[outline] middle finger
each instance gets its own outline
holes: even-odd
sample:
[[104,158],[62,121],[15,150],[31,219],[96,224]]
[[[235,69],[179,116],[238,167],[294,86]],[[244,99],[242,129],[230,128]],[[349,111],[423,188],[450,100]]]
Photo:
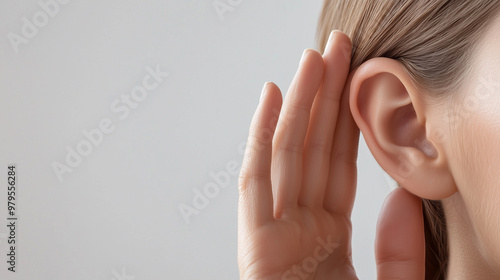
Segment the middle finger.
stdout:
[[273,189],[274,205],[275,217],[279,218],[284,208],[296,206],[302,182],[302,157],[304,142],[308,127],[311,107],[314,99],[323,79],[324,66],[323,57],[317,52],[309,49],[304,51],[299,68],[287,92],[282,110],[278,120],[275,137],[273,139],[273,154],[271,174]]

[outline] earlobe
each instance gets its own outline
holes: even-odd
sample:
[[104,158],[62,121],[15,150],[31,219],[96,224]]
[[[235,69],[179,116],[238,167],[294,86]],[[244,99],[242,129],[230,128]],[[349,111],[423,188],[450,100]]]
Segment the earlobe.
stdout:
[[429,136],[429,132],[432,128],[428,118],[429,107],[426,102],[425,93],[420,91],[414,84],[402,64],[395,60],[387,58],[375,58],[367,61],[351,73],[352,77],[350,81],[350,108],[354,118],[360,129],[370,150],[381,167],[402,186],[412,193],[423,198],[437,200],[445,198],[456,192],[456,187],[443,150]]

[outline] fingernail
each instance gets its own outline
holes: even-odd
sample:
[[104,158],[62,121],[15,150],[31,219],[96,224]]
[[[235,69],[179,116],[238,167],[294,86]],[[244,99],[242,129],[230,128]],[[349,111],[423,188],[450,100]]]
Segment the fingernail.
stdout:
[[271,82],[266,82],[263,87],[261,93],[259,102],[261,102],[264,96],[267,91],[266,88],[267,90],[267,85]]
[[308,49],[305,49],[303,52],[302,56],[300,60],[299,65],[301,65],[302,64],[307,52],[308,52]]
[[326,52],[329,48],[331,44],[332,40],[334,36],[334,33],[338,30],[334,30],[330,33],[326,46],[325,45],[325,50]]

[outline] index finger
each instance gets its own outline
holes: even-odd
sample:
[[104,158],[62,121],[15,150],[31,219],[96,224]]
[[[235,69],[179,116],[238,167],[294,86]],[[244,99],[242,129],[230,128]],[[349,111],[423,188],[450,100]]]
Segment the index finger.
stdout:
[[239,192],[239,214],[238,223],[241,228],[249,227],[254,228],[273,219],[273,203],[271,177],[272,141],[275,129],[274,119],[278,120],[275,115],[279,113],[281,107],[282,101],[281,93],[278,87],[272,83],[265,83],[263,90],[261,100],[253,117],[249,132],[247,144],[238,182]]

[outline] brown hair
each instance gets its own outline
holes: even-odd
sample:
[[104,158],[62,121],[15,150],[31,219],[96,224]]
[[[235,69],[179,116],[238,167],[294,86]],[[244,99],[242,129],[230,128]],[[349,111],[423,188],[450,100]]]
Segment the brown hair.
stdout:
[[[462,86],[465,75],[470,71],[469,67],[482,33],[497,15],[500,8],[500,1],[494,0],[325,0],[319,20],[317,34],[318,48],[322,54],[330,32],[335,29],[343,31],[351,38],[353,48],[351,55],[351,70],[373,57],[388,57],[401,62],[417,87],[438,99],[445,98]],[[445,217],[441,202],[423,199],[423,208],[426,246],[426,279],[445,279],[449,255]]]

